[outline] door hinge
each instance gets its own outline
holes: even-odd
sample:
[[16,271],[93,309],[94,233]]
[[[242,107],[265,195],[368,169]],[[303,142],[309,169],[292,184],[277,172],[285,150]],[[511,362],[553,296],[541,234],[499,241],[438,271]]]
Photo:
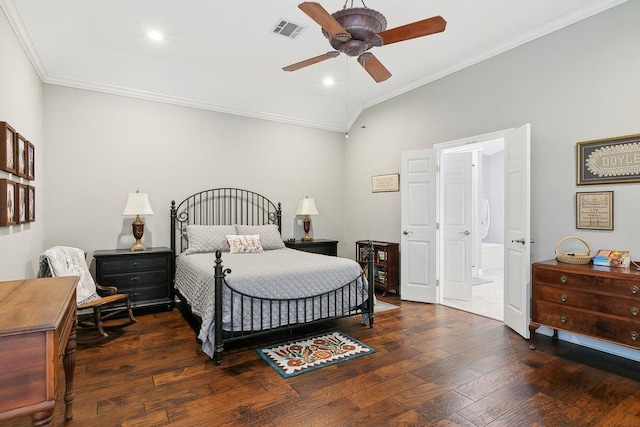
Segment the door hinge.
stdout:
[[437,173],[440,172],[440,165],[438,165],[440,164],[436,165],[436,171]]
[[438,221],[436,224],[436,230],[439,230],[440,226]]
[[440,283],[439,279],[436,279],[436,287],[439,287]]

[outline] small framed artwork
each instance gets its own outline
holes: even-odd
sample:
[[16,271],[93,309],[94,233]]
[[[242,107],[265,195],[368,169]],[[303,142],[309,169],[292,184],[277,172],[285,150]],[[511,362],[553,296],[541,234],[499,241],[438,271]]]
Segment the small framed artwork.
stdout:
[[15,207],[16,195],[16,187],[17,183],[7,179],[0,179],[0,226],[8,226],[16,224],[16,213]]
[[640,182],[640,134],[589,141],[578,142],[576,146],[577,171],[577,185],[604,184],[629,183]]
[[16,154],[15,162],[16,174],[21,177],[27,177],[27,172],[26,168],[27,160],[27,140],[23,136],[18,133],[17,135]]
[[27,221],[30,222],[34,222],[35,220],[35,187],[31,186],[27,186]]
[[614,227],[613,222],[613,191],[605,191],[601,192],[580,192],[576,193],[576,229],[605,230],[613,230]]
[[371,180],[373,193],[382,192],[395,192],[399,191],[399,174],[390,174],[384,175],[372,176]]
[[16,136],[15,130],[6,122],[0,122],[0,169],[7,172],[15,174],[17,172],[15,164]]
[[15,222],[19,224],[27,222],[27,202],[28,186],[24,184],[16,183],[16,203],[15,201],[16,209],[16,215]]
[[27,158],[26,163],[26,178],[29,180],[35,180],[35,146],[31,142],[27,141],[27,149],[26,154]]

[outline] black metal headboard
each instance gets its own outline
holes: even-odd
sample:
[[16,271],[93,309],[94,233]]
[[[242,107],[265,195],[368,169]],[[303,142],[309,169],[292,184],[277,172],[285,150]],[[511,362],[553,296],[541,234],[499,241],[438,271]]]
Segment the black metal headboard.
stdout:
[[202,225],[232,225],[236,224],[253,225],[275,224],[281,233],[281,203],[276,205],[264,196],[251,191],[233,188],[217,188],[196,193],[186,198],[176,206],[175,200],[171,202],[171,248],[175,257],[187,249],[188,242],[184,233],[185,226],[193,224]]

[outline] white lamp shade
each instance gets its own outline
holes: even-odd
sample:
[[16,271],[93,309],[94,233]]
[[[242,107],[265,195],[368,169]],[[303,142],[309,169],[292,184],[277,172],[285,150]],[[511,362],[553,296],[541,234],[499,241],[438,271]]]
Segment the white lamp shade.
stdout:
[[315,202],[313,198],[305,197],[299,201],[298,207],[295,215],[317,215],[319,214],[316,207]]
[[141,193],[137,192],[135,193],[129,193],[127,203],[123,213],[124,216],[149,215],[154,215],[150,205],[147,193]]

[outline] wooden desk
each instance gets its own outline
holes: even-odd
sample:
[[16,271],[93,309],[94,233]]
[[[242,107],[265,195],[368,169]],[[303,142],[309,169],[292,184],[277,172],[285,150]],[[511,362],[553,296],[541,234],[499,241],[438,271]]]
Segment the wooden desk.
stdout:
[[56,400],[56,386],[61,358],[63,357],[66,385],[64,400],[66,404],[65,416],[67,420],[72,418],[73,384],[73,377],[75,365],[76,333],[76,291],[77,277],[51,278],[0,282],[0,385],[0,421],[27,415],[32,415],[32,426],[53,426],[53,416]]

